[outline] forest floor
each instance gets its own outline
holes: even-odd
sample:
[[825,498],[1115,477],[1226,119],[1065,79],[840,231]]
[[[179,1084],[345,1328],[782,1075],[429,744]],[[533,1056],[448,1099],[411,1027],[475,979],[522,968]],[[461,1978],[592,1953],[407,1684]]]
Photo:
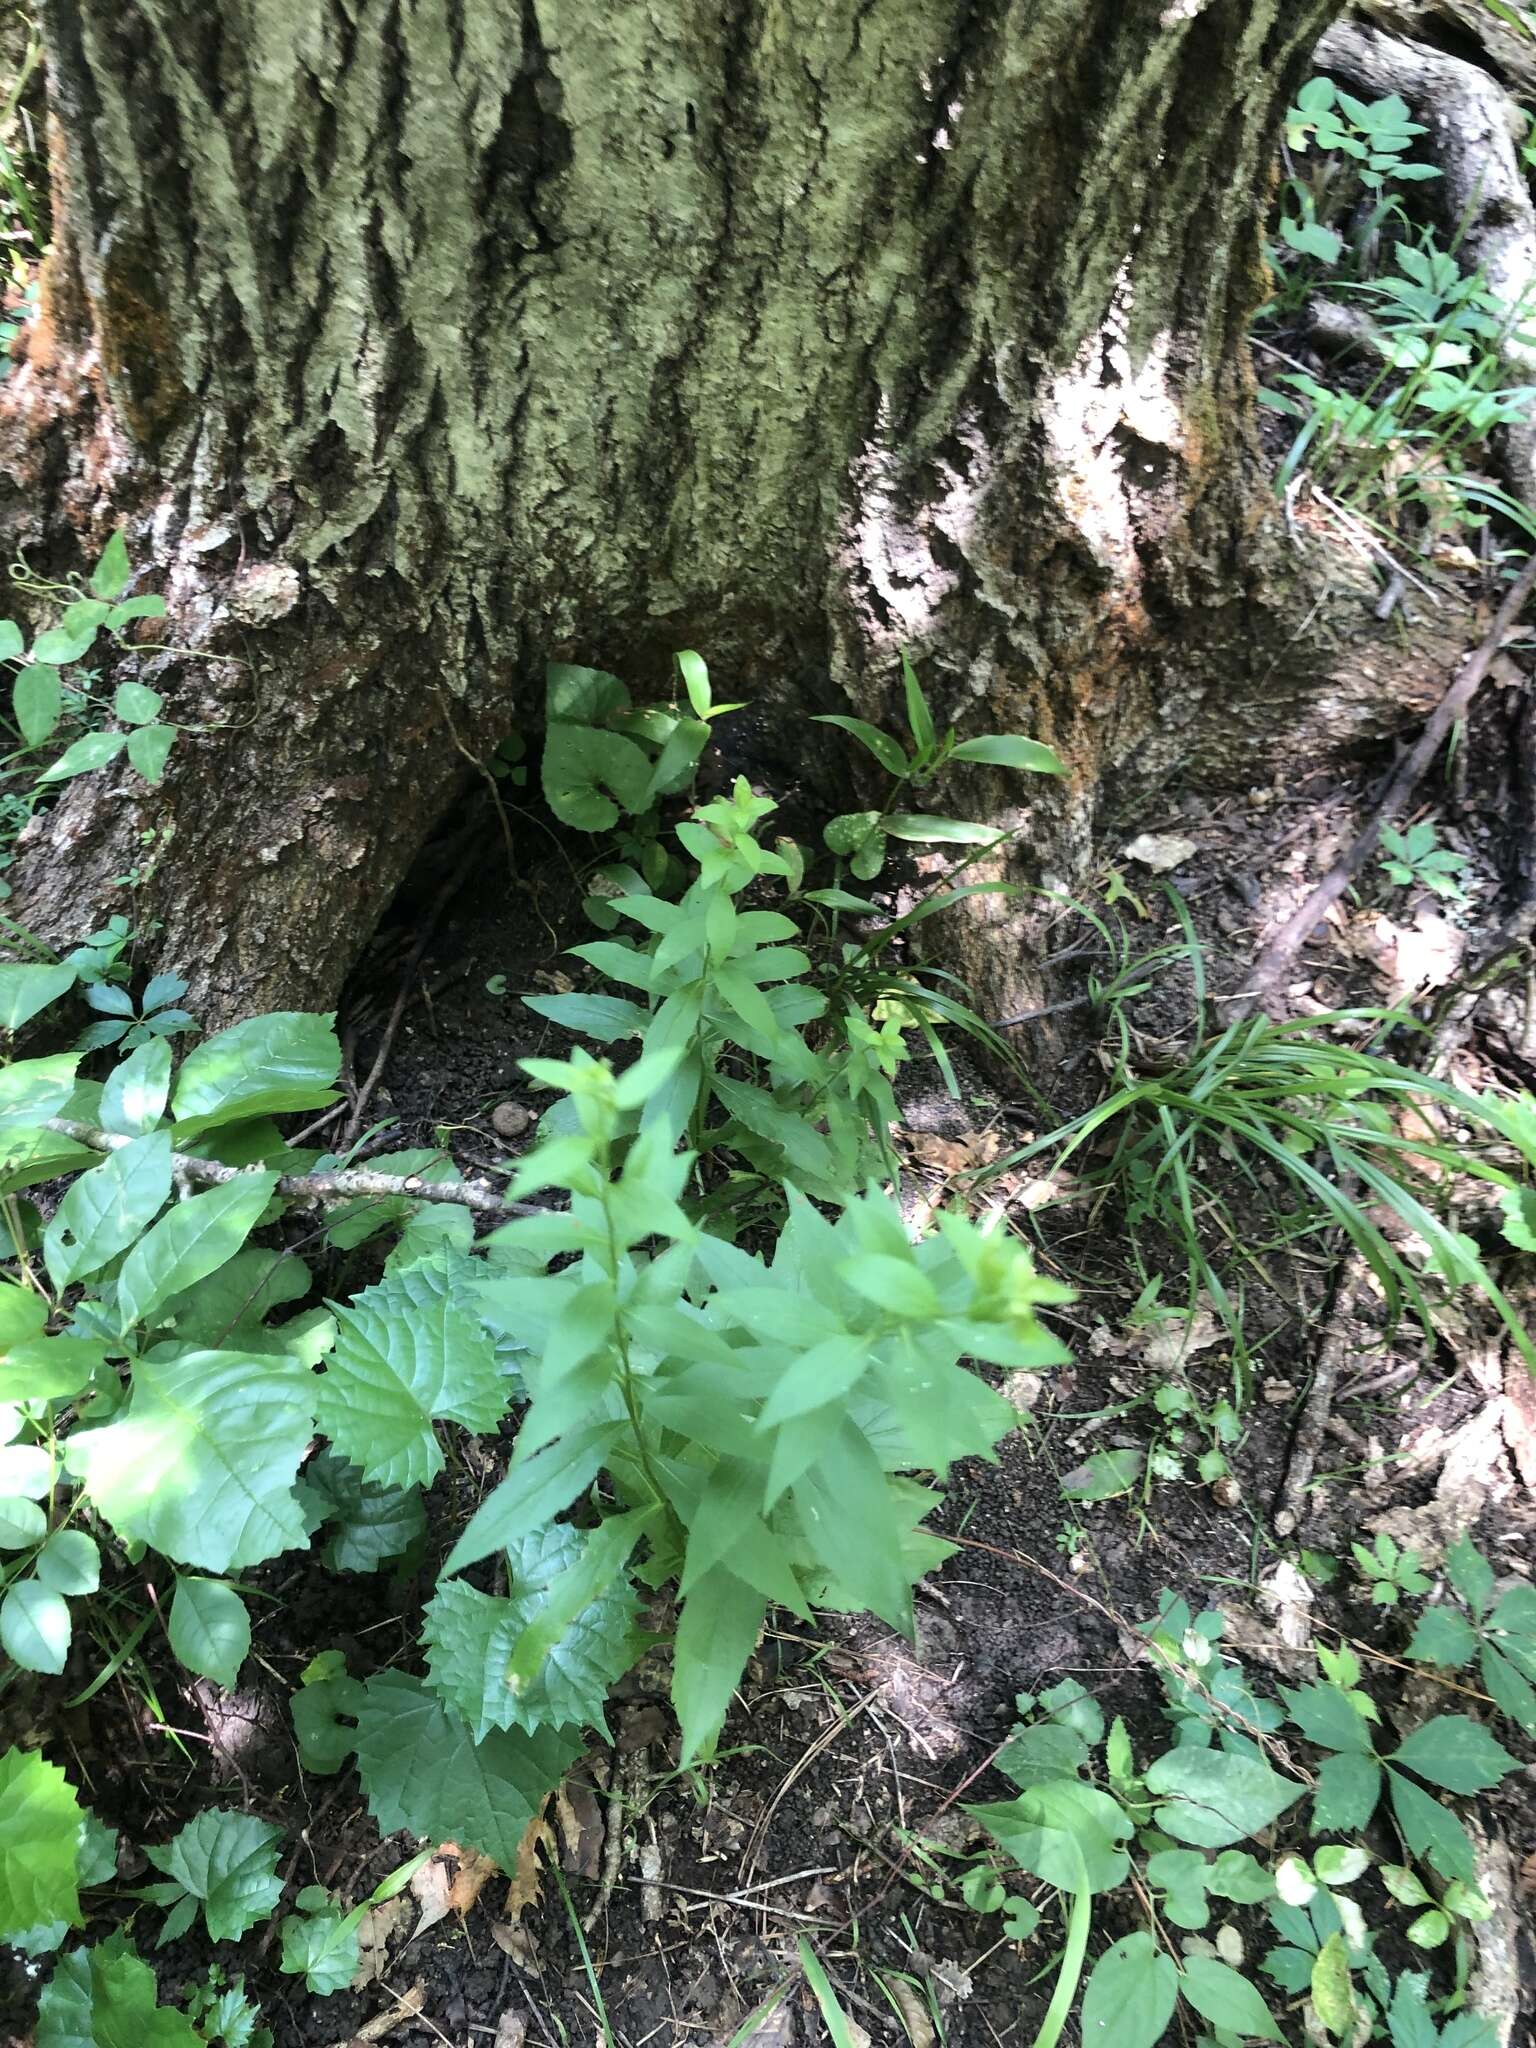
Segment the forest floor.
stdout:
[[[1182,1472],[1093,1506],[1064,1499],[1061,1481],[1097,1450],[1168,1443],[1152,1394],[1176,1372],[1207,1406],[1233,1390],[1232,1348],[1205,1301],[1188,1317],[1152,1318],[1121,1218],[1026,1167],[984,1186],[1079,1297],[1057,1320],[1074,1362],[1039,1382],[1014,1376],[1022,1423],[993,1463],[957,1467],[936,1523],[958,1548],[918,1592],[915,1646],[868,1620],[829,1616],[815,1638],[792,1626],[765,1635],[707,1779],[678,1776],[664,1650],[651,1653],[612,1702],[612,1748],[597,1747],[548,1813],[542,1868],[508,1879],[447,1856],[369,1920],[362,1984],[323,2001],[298,1995],[259,1931],[235,1952],[184,1941],[162,1958],[162,1995],[204,1979],[211,1961],[244,1974],[282,2048],[387,2040],[399,2047],[752,2042],[766,2048],[827,2038],[795,1965],[797,1936],[811,1934],[845,2007],[870,2042],[979,2048],[1031,2042],[1052,1990],[1054,1943],[1005,1939],[997,1918],[921,1889],[920,1839],[964,1850],[978,1833],[959,1803],[1009,1794],[991,1764],[1023,1694],[1075,1678],[1125,1722],[1139,1756],[1157,1735],[1163,1701],[1137,1634],[1167,1589],[1227,1617],[1227,1639],[1269,1680],[1303,1675],[1294,1646],[1314,1633],[1355,1645],[1368,1671],[1400,1690],[1404,1624],[1348,1566],[1349,1542],[1384,1528],[1434,1568],[1451,1533],[1470,1523],[1500,1573],[1529,1573],[1536,1556],[1536,1401],[1519,1357],[1486,1311],[1468,1308],[1431,1343],[1409,1323],[1387,1332],[1372,1296],[1360,1301],[1300,1540],[1315,1569],[1300,1575],[1270,1531],[1328,1306],[1328,1265],[1313,1243],[1271,1255],[1246,1290],[1245,1334],[1260,1363],[1225,1486]],[[291,1558],[255,1575],[253,1684],[231,1696],[179,1672],[150,1636],[143,1646],[170,1738],[126,1686],[109,1685],[67,1717],[84,1787],[102,1814],[151,1839],[210,1801],[252,1806],[298,1840],[290,1878],[360,1896],[415,1845],[379,1839],[349,1771],[306,1807],[285,1697],[318,1650],[343,1648],[356,1675],[408,1658],[429,1577],[352,1577],[347,1613],[335,1613],[335,1575]],[[486,818],[484,869],[458,889],[410,970],[411,994],[369,1117],[389,1123],[388,1144],[443,1144],[465,1170],[506,1169],[541,1106],[515,1063],[556,1047],[516,993],[564,986],[561,947],[583,936],[570,851],[540,827],[520,826],[511,886],[500,836]],[[1190,905],[1216,999],[1242,988],[1260,943],[1354,834],[1380,762],[1232,796],[1175,798],[1119,835],[1120,914],[1143,951],[1177,930],[1155,863]],[[1307,949],[1286,993],[1293,1011],[1385,1003],[1444,985],[1519,848],[1507,696],[1495,691],[1477,711],[1454,785],[1436,795],[1442,842],[1467,856],[1463,905],[1388,884],[1377,870]],[[964,1068],[961,1100],[920,1068],[902,1103],[908,1205],[963,1195],[966,1173],[1033,1136],[1046,1112]],[[1526,2027],[1536,1999],[1528,1916],[1536,1886],[1536,1748],[1501,1728],[1525,1764],[1481,1809],[1509,1939],[1511,1901],[1525,1912]],[[429,859],[356,977],[340,1017],[356,1074],[369,1071],[426,907],[442,889]],[[1454,1078],[1530,1085],[1529,1022],[1521,991],[1487,1000]],[[1091,1036],[1021,1030],[1023,1062],[1062,1119],[1091,1097],[1099,1068]],[[1131,1010],[1143,1056],[1188,1034],[1192,997],[1187,972],[1161,973]],[[435,1554],[493,1475],[463,1468],[441,1479],[430,1503]],[[1131,1895],[1102,1900],[1096,1929],[1111,1938],[1138,1923]],[[1185,1270],[1170,1247],[1161,1307],[1186,1308]],[[29,1984],[15,1978],[0,2020],[25,2029]],[[1060,969],[1050,1001],[1079,994],[1086,955]],[[1233,1915],[1256,1957],[1262,1913]],[[750,2014],[788,1983],[795,1986],[744,2032]],[[1383,1937],[1393,1968],[1413,1953]]]

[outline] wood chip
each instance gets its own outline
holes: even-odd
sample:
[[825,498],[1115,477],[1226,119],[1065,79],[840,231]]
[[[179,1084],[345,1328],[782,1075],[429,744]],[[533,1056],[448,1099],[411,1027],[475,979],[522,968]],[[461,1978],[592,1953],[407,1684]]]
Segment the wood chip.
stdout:
[[395,2029],[420,2015],[425,2006],[426,1994],[425,1979],[419,1979],[404,1994],[392,1994],[394,2001],[390,2008],[376,2016],[351,2036],[332,2044],[332,2048],[370,2048],[370,2044],[383,2040]]
[[1527,1492],[1536,1497],[1536,1378],[1516,1348],[1511,1343],[1506,1354],[1502,1424],[1504,1438],[1514,1465]]

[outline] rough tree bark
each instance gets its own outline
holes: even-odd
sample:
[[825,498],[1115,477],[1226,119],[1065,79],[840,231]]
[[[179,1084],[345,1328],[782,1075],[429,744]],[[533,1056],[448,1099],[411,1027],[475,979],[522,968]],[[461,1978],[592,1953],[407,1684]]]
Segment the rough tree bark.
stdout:
[[[1276,739],[1288,751],[1317,668],[1292,659],[1282,533],[1263,507],[1244,334],[1264,281],[1260,231],[1277,118],[1337,0],[652,0],[645,7],[542,0],[42,0],[56,130],[58,243],[29,357],[7,385],[11,532],[40,542],[59,503],[88,540],[127,513],[147,586],[167,591],[176,640],[227,659],[145,658],[176,717],[210,729],[179,744],[162,791],[112,770],[71,787],[23,863],[17,909],[43,931],[74,934],[104,911],[143,831],[159,834],[140,905],[211,1015],[328,999],[466,766],[512,727],[536,725],[545,658],[586,659],[661,690],[672,649],[700,647],[732,693],[765,704],[743,743],[797,762],[796,709],[879,706],[906,644],[947,715],[1051,739],[1071,764],[1070,788],[1035,803],[1034,861],[1068,859],[1115,788],[1193,757],[1229,766]],[[1017,1001],[1022,971],[1003,944],[972,947],[986,1000]],[[1376,690],[1368,664],[1358,703],[1334,691],[1327,716],[1346,730]],[[965,793],[1017,822],[1018,781]]]

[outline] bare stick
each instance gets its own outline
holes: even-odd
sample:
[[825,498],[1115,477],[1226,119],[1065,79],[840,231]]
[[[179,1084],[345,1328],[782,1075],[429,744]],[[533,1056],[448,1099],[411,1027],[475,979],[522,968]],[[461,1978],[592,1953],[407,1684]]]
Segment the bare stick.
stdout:
[[1329,1420],[1340,1367],[1349,1341],[1353,1306],[1367,1266],[1359,1250],[1351,1250],[1340,1267],[1310,1388],[1297,1431],[1274,1524],[1277,1535],[1286,1536],[1295,1531],[1301,1521],[1321,1442]]
[[1533,551],[1506,596],[1488,634],[1427,720],[1419,739],[1394,769],[1366,824],[1343,855],[1266,946],[1256,966],[1251,988],[1236,1016],[1246,1015],[1272,992],[1290,966],[1303,941],[1342,896],[1377,845],[1383,825],[1391,821],[1424,776],[1454,724],[1464,717],[1476,692],[1536,583],[1536,555]]
[[[330,1204],[359,1199],[404,1199],[462,1206],[488,1216],[531,1215],[549,1213],[541,1206],[507,1199],[482,1183],[428,1181],[418,1175],[394,1176],[361,1168],[333,1172],[279,1176],[275,1192],[302,1202]],[[171,1153],[173,1176],[192,1185],[218,1186],[261,1173],[260,1166],[240,1168],[183,1153]],[[95,1151],[111,1154],[134,1142],[132,1138],[68,1118],[50,1118],[45,1127]]]

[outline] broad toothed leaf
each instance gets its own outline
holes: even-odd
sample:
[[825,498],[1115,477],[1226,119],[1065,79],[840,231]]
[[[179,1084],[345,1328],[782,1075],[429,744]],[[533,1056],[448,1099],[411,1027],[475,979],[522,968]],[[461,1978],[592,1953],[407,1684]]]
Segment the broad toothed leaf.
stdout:
[[375,1820],[385,1833],[399,1828],[434,1841],[453,1840],[492,1858],[505,1872],[515,1869],[519,1846],[531,1821],[582,1747],[572,1730],[495,1731],[477,1745],[465,1721],[442,1704],[419,1680],[391,1670],[368,1680],[358,1712],[357,1755],[359,1773]]
[[443,1580],[426,1611],[423,1628],[433,1689],[467,1719],[477,1740],[494,1728],[590,1723],[606,1735],[603,1712],[607,1691],[632,1661],[631,1637],[636,1601],[619,1564],[609,1585],[582,1608],[549,1648],[536,1675],[519,1688],[510,1662],[524,1632],[550,1603],[552,1583],[580,1560],[591,1539],[565,1523],[516,1541],[509,1552],[511,1598],[496,1598],[479,1592],[460,1579]]
[[429,1483],[443,1467],[443,1455],[433,1432],[434,1420],[452,1420],[480,1433],[493,1430],[508,1407],[511,1387],[478,1316],[465,1304],[472,1298],[467,1285],[455,1287],[449,1258],[433,1257],[391,1274],[337,1310],[338,1334],[317,1391],[318,1424],[342,1456],[378,1484],[397,1487]]

